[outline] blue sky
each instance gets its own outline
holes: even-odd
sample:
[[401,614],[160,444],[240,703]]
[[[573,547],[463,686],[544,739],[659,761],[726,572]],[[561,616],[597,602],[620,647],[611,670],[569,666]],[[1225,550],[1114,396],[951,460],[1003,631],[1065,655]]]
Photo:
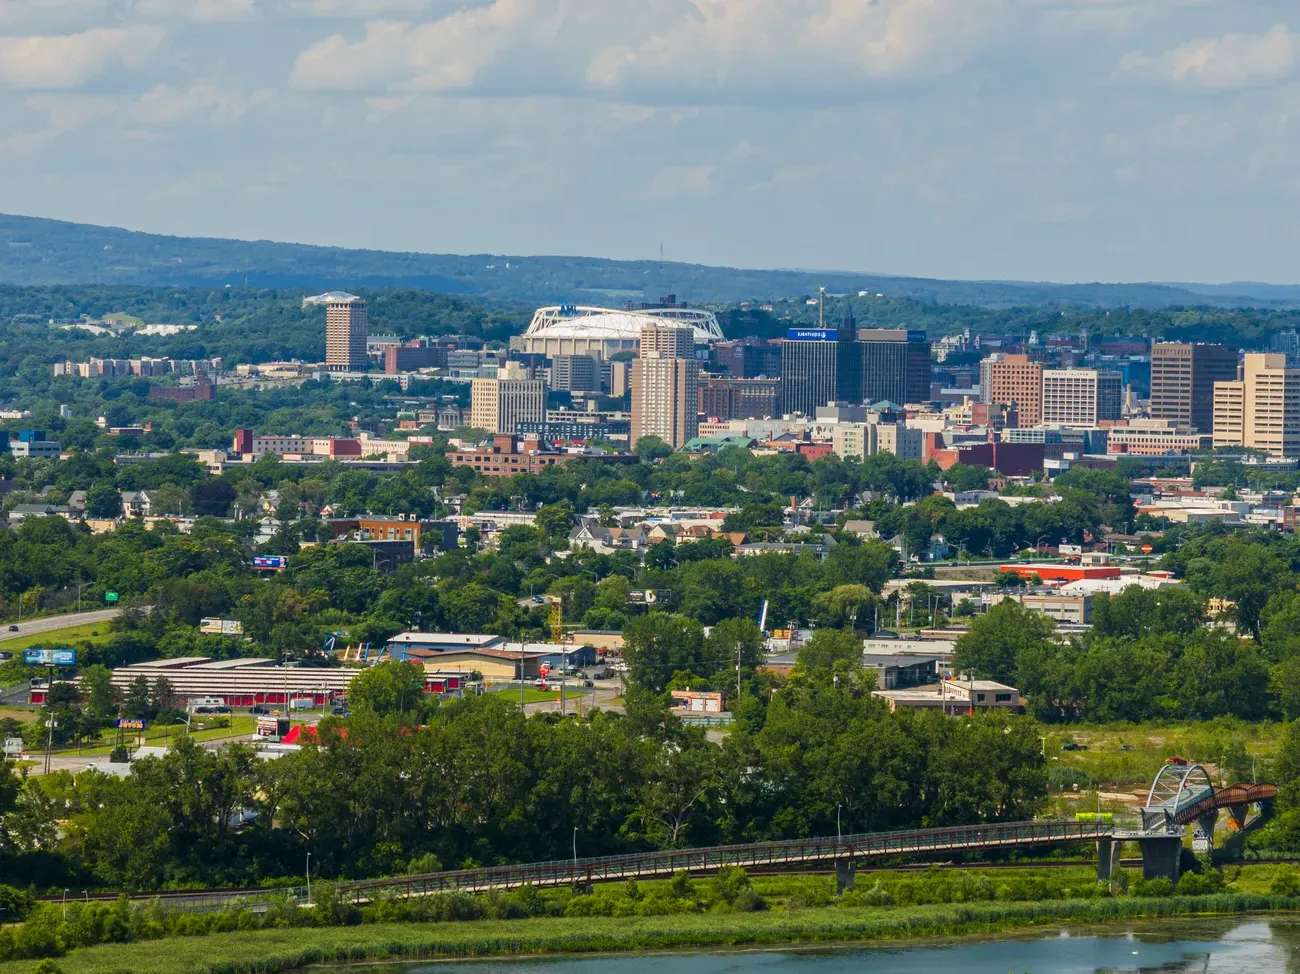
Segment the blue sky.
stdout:
[[444,252],[561,253],[628,258],[657,256],[660,242],[671,259],[760,267],[830,268],[960,278],[1300,282],[1300,4],[1293,0],[281,0],[0,0],[0,210],[165,232]]

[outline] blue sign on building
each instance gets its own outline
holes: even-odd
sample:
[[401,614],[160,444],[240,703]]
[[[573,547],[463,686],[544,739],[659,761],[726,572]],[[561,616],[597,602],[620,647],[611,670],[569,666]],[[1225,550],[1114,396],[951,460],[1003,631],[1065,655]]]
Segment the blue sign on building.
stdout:
[[792,328],[787,331],[787,340],[808,341],[836,341],[838,337],[838,329],[822,329]]
[[908,342],[923,342],[927,340],[927,333],[923,330],[908,330]]

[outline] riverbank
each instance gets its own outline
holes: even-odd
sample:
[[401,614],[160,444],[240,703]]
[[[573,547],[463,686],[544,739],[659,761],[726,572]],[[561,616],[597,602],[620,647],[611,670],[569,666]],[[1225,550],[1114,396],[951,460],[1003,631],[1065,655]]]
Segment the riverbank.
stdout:
[[[1094,924],[1155,917],[1232,915],[1300,911],[1300,898],[1235,893],[1201,897],[1167,897],[972,904],[885,908],[836,906],[755,913],[714,913],[648,917],[574,917],[245,931],[87,948],[57,959],[58,970],[66,974],[278,974],[316,963],[372,960],[469,958],[807,944],[856,943],[1009,932],[1053,923]],[[0,963],[0,974],[30,974],[37,961]]]

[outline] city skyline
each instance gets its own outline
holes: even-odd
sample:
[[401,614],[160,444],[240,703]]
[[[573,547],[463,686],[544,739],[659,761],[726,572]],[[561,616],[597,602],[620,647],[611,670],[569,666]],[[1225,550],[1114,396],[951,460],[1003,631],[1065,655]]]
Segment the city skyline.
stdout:
[[1296,10],[1278,0],[1234,4],[1169,0],[878,0],[874,2],[702,0],[677,5],[551,0],[69,0],[55,4],[8,4],[0,12],[1,211],[177,234],[269,239],[431,253],[581,254],[625,259],[654,257],[729,266],[822,268],[940,278],[1076,281],[1297,281],[1289,256],[1300,241],[1295,175]]

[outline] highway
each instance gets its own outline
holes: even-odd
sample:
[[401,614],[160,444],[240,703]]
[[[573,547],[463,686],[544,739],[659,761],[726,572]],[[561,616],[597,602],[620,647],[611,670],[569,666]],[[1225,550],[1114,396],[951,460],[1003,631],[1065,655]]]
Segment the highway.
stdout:
[[[109,621],[121,613],[122,609],[99,609],[48,617],[42,617],[19,623],[13,622],[0,624],[0,647],[6,642],[34,634],[68,628],[83,624]],[[20,632],[8,632],[8,626],[17,624],[20,628]]]

